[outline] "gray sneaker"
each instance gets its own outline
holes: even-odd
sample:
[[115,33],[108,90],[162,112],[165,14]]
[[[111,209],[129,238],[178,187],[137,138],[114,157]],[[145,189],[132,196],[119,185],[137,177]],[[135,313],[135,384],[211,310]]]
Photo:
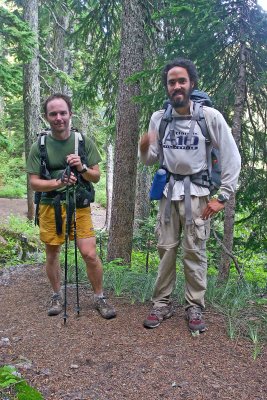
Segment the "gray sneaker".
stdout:
[[54,316],[60,314],[62,310],[62,300],[60,295],[58,294],[53,294],[49,307],[48,312],[47,311],[48,316]]
[[194,331],[204,332],[206,328],[205,322],[202,315],[202,310],[200,306],[192,306],[186,310],[186,318],[188,322],[188,325],[190,330],[196,332]]
[[148,316],[146,318],[143,323],[144,327],[149,328],[155,328],[159,326],[162,321],[171,317],[174,313],[174,309],[172,304],[170,304],[165,306],[159,307],[153,307],[150,312]]
[[116,317],[116,312],[113,306],[107,302],[105,297],[99,297],[94,299],[94,306],[95,308],[103,318],[108,319],[110,319]]

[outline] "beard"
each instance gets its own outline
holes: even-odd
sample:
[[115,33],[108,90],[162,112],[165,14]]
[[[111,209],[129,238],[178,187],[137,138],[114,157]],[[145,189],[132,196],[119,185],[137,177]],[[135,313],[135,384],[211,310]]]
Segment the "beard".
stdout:
[[[188,90],[184,91],[179,90],[175,91],[171,96],[168,92],[168,96],[171,104],[174,109],[184,107],[188,105],[190,100],[190,96],[193,90],[192,88],[192,90]],[[175,97],[177,94],[181,94],[182,95],[181,99],[175,99]]]

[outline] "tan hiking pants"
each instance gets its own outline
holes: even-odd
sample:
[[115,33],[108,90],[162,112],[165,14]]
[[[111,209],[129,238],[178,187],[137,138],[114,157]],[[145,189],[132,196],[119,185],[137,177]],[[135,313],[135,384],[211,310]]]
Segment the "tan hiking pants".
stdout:
[[199,218],[207,204],[208,200],[207,196],[201,197],[191,196],[191,201],[193,224],[185,226],[185,212],[184,201],[171,201],[171,216],[169,224],[164,222],[164,212],[166,204],[166,200],[165,196],[160,202],[157,223],[155,232],[158,238],[158,249],[161,261],[159,265],[158,274],[153,293],[152,300],[154,307],[160,307],[169,303],[169,298],[175,285],[176,279],[176,257],[182,231],[183,231],[182,248],[183,246],[183,259],[185,278],[185,292],[186,308],[194,305],[198,305],[204,308],[204,298],[207,281],[207,270],[206,241],[209,237],[210,231],[210,220],[205,221]]

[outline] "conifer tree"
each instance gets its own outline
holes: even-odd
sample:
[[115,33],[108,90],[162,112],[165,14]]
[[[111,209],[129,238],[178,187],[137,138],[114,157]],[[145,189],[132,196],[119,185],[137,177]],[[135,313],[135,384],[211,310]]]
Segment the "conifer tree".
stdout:
[[[31,145],[36,137],[36,135],[39,131],[40,127],[40,91],[39,78],[38,39],[38,0],[28,0],[24,2],[24,19],[29,25],[36,38],[33,57],[29,62],[24,64],[24,83],[23,88],[24,110],[24,123],[25,145],[25,157],[28,157]],[[28,214],[28,218],[33,219],[34,214],[33,191],[29,183],[29,177],[27,180],[27,194]]]
[[135,73],[141,71],[143,67],[144,25],[143,19],[144,11],[142,7],[142,2],[138,0],[123,0],[120,65],[118,99],[117,103],[116,124],[115,159],[114,166],[114,183],[112,205],[112,211],[108,247],[108,260],[120,258],[126,263],[130,263],[131,259],[135,199],[138,139],[139,127],[139,109],[138,105],[134,103],[134,97],[138,95],[140,91],[138,83],[131,84],[128,80]]

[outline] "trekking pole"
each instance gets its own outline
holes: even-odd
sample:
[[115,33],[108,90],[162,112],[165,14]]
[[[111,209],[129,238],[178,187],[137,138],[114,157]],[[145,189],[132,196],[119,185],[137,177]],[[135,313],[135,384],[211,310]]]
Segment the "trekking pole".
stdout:
[[74,208],[73,215],[74,219],[73,223],[74,239],[75,259],[75,263],[76,283],[76,311],[79,316],[80,311],[79,300],[79,286],[78,271],[77,252],[77,229],[76,210],[76,185],[74,185],[73,192],[73,196]]
[[[69,205],[70,207],[69,198],[69,186],[67,183],[66,194],[66,215],[65,244],[65,252],[64,279],[64,313],[63,317],[64,321],[64,326],[66,323],[66,321],[68,317],[67,312],[67,285],[68,265],[68,250],[69,230]],[[69,179],[70,175],[70,168],[68,165],[65,171],[65,172]]]

